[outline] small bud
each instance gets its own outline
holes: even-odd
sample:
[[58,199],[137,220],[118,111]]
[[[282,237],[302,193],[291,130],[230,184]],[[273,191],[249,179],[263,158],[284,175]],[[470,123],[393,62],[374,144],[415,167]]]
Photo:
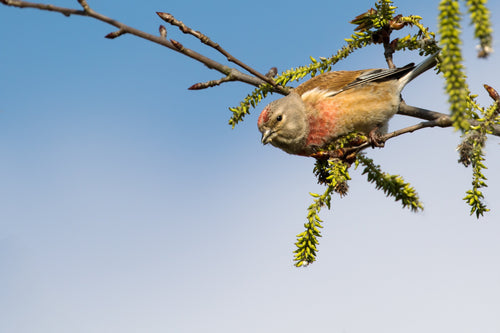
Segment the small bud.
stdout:
[[189,90],[196,90],[203,89],[203,88],[201,83],[196,83],[194,84],[187,89]]
[[174,19],[173,15],[169,14],[170,13],[160,12],[156,12],[159,17],[168,23],[171,23]]
[[175,40],[171,39],[170,40],[170,41],[177,50],[182,51],[184,49],[183,45],[179,42]]
[[497,104],[497,115],[500,110],[500,96],[498,92],[495,89],[488,85],[484,84],[484,87],[487,91],[489,95]]
[[273,67],[271,68],[270,68],[268,72],[264,75],[267,77],[272,78],[276,76],[278,71],[277,67]]
[[109,33],[105,36],[105,38],[112,39],[113,39],[122,35],[123,34],[125,34],[125,31],[121,30],[117,30],[117,31]]
[[500,95],[499,94],[495,89],[488,85],[484,84],[484,88],[486,89],[490,96],[490,97],[496,101],[498,101],[500,99]]
[[160,25],[159,28],[159,32],[161,37],[166,38],[167,34],[167,29],[162,25]]

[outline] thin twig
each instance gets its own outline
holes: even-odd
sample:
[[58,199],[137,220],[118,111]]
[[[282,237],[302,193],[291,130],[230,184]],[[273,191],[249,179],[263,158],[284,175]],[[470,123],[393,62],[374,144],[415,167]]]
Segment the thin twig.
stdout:
[[[77,0],[84,10],[60,7],[48,4],[35,3],[18,0],[0,0],[2,4],[19,8],[32,8],[47,11],[57,12],[67,16],[74,15],[85,16],[93,18],[116,27],[122,32],[120,34],[128,33],[161,45],[166,47],[172,50],[183,54],[206,65],[208,68],[216,70],[225,75],[231,75],[235,81],[243,82],[257,87],[266,82],[258,77],[246,74],[234,68],[224,65],[193,50],[186,48],[180,50],[173,45],[171,41],[167,40],[161,36],[156,36],[137,29],[101,14],[91,9],[85,0]],[[281,89],[276,92],[284,94]]]
[[[403,102],[401,102],[398,113],[399,114],[413,117],[430,121],[435,121],[439,119],[443,123],[447,122],[451,122],[451,118],[449,115],[442,113],[421,108],[410,106]],[[492,125],[492,135],[500,136],[500,125]],[[474,126],[480,125],[478,124],[480,123],[474,120],[469,120],[469,123]],[[448,126],[440,126],[443,127],[447,127],[451,126],[451,124]]]
[[26,1],[12,0],[0,0],[1,3],[10,6],[21,8],[34,8],[47,11],[51,11],[58,12],[66,16],[75,15],[86,15],[85,11],[81,10],[66,8],[56,6],[49,4],[45,4],[31,3]]
[[187,89],[191,90],[199,90],[211,87],[217,86],[224,82],[235,81],[234,77],[233,79],[230,75],[228,76],[227,76],[217,80],[212,80],[205,82],[196,83],[192,85],[192,86]]
[[448,127],[452,126],[453,122],[451,120],[449,116],[444,115],[444,117],[439,118],[435,120],[423,122],[404,128],[386,134],[381,137],[381,141],[385,142],[390,139],[406,133],[411,133],[417,130],[430,127]]
[[276,89],[284,93],[288,92],[282,87],[276,84],[276,83],[272,78],[262,74],[233,56],[219,45],[219,44],[213,41],[207,36],[199,31],[196,31],[189,27],[185,25],[182,21],[178,20],[171,14],[163,12],[157,12],[157,15],[166,22],[170,24],[178,27],[183,33],[192,35],[197,38],[203,43],[215,49],[225,56],[227,60],[236,64],[250,73],[268,83]]

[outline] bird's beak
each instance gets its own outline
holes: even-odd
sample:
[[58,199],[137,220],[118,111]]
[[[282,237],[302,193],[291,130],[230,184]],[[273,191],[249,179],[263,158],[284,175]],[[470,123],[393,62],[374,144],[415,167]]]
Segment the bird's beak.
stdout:
[[272,132],[269,128],[262,133],[262,137],[261,140],[262,144],[266,145],[267,143],[271,142],[270,135],[271,137]]

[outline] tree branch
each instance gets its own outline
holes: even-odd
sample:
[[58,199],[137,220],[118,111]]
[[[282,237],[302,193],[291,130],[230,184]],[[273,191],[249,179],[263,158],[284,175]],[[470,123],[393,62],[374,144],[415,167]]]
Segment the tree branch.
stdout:
[[442,113],[412,106],[407,105],[403,100],[400,104],[398,114],[403,115],[405,115],[421,119],[428,120],[435,120],[443,116],[447,116],[448,115]]
[[[437,121],[436,125],[432,126],[424,126],[427,127],[433,127],[437,126],[444,127],[448,127],[452,126],[451,116],[443,113],[407,105],[403,100],[400,105],[398,113],[399,114],[413,117],[430,121]],[[500,136],[500,125],[492,125],[492,134],[496,136]],[[480,123],[474,120],[469,120],[469,123],[474,126],[480,125],[478,124]],[[443,126],[440,124],[447,124],[449,121],[449,125]]]
[[0,0],[1,3],[10,6],[21,8],[34,8],[47,11],[52,11],[61,13],[66,16],[75,15],[86,15],[85,10],[79,10],[67,8],[60,7],[49,4],[45,4],[33,3],[25,1],[13,0]]
[[156,12],[158,16],[166,22],[170,24],[178,27],[183,33],[192,35],[197,38],[203,43],[215,49],[225,56],[227,60],[236,64],[255,76],[268,83],[276,89],[282,93],[288,93],[288,91],[282,87],[278,85],[272,78],[262,74],[233,56],[219,45],[218,43],[213,42],[210,38],[199,31],[196,31],[187,26],[181,21],[175,19],[173,15],[163,12]]
[[[204,43],[214,48],[224,55],[230,61],[250,72],[253,76],[242,72],[235,68],[224,65],[195,51],[185,47],[178,41],[166,39],[166,29],[160,25],[160,36],[156,36],[137,29],[101,14],[91,9],[86,0],[77,0],[83,9],[65,8],[49,4],[35,3],[19,0],[0,0],[1,4],[19,8],[30,8],[61,13],[66,16],[76,15],[89,17],[103,22],[118,28],[118,30],[107,34],[106,38],[116,38],[124,34],[131,34],[144,39],[166,47],[174,51],[185,55],[203,64],[209,68],[217,71],[225,75],[222,79],[193,84],[189,89],[201,89],[218,85],[224,82],[235,81],[243,82],[257,87],[265,83],[272,85],[275,92],[284,95],[288,94],[287,88],[277,85],[272,78],[276,71],[273,67],[270,73],[263,75],[234,57],[216,43],[212,41],[205,35],[186,26],[180,21],[176,20],[171,14],[157,12],[159,16],[167,22],[178,27],[183,32],[194,36]],[[449,115],[416,107],[410,106],[402,102],[399,109],[398,114],[404,115],[426,120],[425,122],[390,133],[382,137],[386,140],[405,133],[428,127],[450,127],[452,123]],[[385,56],[389,66],[393,66],[392,57],[393,43],[389,42],[388,36],[384,36]],[[492,127],[493,135],[500,136],[500,126],[496,125]],[[390,28],[399,30],[401,26],[395,26],[396,20]],[[471,125],[477,125],[477,121],[471,120]]]
[[441,117],[434,120],[423,122],[401,129],[386,134],[381,137],[381,141],[385,142],[390,139],[406,133],[411,133],[417,130],[430,127],[448,127],[452,126],[453,122],[451,120],[449,116],[445,115]]
[[[156,36],[132,27],[113,19],[99,13],[90,8],[85,0],[78,0],[83,9],[81,10],[56,6],[49,4],[34,3],[26,1],[16,0],[0,0],[1,3],[5,5],[20,8],[32,8],[47,11],[57,12],[66,16],[77,15],[90,17],[114,26],[120,30],[107,34],[108,38],[114,38],[127,33],[131,34],[158,44],[185,55],[207,66],[208,68],[216,70],[224,75],[233,77],[235,81],[240,81],[257,87],[266,82],[261,78],[246,74],[236,69],[222,64],[197,52],[187,48],[182,47],[181,50],[170,41],[161,36]],[[282,89],[275,88],[276,91],[283,94]]]

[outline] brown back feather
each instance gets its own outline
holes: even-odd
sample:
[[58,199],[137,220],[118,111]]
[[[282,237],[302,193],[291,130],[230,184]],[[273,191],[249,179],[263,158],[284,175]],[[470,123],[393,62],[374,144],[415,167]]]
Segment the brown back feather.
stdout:
[[360,70],[356,71],[342,71],[328,72],[314,77],[296,87],[294,91],[301,95],[310,90],[316,88],[327,91],[338,91],[342,90],[345,86],[354,81],[362,73],[371,70]]
[[400,68],[390,69],[369,69],[353,71],[339,71],[323,73],[303,83],[294,89],[294,91],[301,95],[316,88],[326,91],[330,91],[335,94],[340,92],[368,82],[379,81],[390,79],[397,79],[409,72],[415,67],[413,63]]

